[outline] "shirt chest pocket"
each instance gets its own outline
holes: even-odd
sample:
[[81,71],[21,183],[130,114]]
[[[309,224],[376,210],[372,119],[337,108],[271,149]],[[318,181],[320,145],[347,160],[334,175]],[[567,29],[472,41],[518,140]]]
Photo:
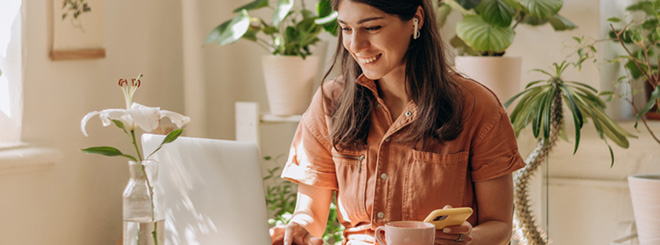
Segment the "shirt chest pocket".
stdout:
[[366,170],[367,156],[366,151],[352,152],[345,152],[347,151],[337,152],[333,151],[332,156],[335,166],[339,192],[338,192],[340,207],[344,210],[348,217],[344,217],[345,220],[358,223],[356,218],[363,216],[366,212],[365,192],[366,188]]
[[441,208],[445,205],[451,205],[455,207],[463,206],[466,185],[468,180],[467,175],[469,156],[469,152],[462,152],[451,154],[441,154],[430,152],[416,151],[412,151],[410,156],[407,174],[405,182],[403,208],[405,210],[414,210],[414,212],[409,212],[406,218],[415,220],[425,218],[428,213],[435,209]]

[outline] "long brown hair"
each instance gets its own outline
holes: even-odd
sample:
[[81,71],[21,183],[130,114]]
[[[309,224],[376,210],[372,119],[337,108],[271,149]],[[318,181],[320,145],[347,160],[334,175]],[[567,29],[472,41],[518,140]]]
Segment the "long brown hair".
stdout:
[[[396,15],[403,21],[409,21],[415,14],[419,5],[423,7],[424,17],[420,38],[412,40],[406,54],[405,81],[406,91],[410,97],[418,106],[418,117],[398,140],[406,142],[413,141],[422,141],[430,138],[438,140],[440,143],[456,139],[463,129],[462,120],[463,98],[462,93],[457,84],[452,78],[454,71],[448,64],[443,51],[443,43],[439,33],[432,5],[430,0],[333,0],[333,7],[336,11],[341,1],[351,1],[367,4],[391,15]],[[343,90],[337,99],[332,101],[330,113],[332,117],[330,135],[333,146],[339,149],[345,148],[352,149],[365,149],[371,120],[371,113],[376,103],[376,99],[370,90],[356,83],[356,79],[362,72],[361,68],[342,44],[342,32],[338,36],[339,41],[334,56],[334,61],[324,77],[324,82],[340,59],[341,73],[343,80]]]

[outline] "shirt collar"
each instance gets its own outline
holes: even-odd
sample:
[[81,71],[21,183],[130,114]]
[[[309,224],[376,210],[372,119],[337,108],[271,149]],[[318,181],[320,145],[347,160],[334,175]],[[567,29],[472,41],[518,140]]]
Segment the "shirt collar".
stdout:
[[[417,115],[417,107],[416,103],[411,99],[406,106],[404,112],[405,117],[403,117],[403,121],[400,122],[400,124],[406,124],[416,119]],[[378,89],[375,81],[367,78],[363,73],[356,78],[356,83],[368,89],[373,93],[376,98],[380,98],[378,95]],[[410,112],[409,116],[405,114],[406,112]]]
[[379,97],[378,94],[378,89],[375,81],[368,78],[363,74],[362,74],[358,76],[356,80],[356,83],[368,89],[373,93],[375,97]]

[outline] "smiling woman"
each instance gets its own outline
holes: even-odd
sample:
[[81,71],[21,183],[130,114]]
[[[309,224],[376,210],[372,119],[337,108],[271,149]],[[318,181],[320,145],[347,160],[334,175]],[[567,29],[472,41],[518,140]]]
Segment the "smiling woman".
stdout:
[[322,84],[298,127],[282,177],[299,185],[296,209],[289,224],[275,227],[270,231],[274,244],[322,244],[317,238],[322,235],[333,191],[337,192],[338,221],[345,227],[342,244],[374,244],[374,230],[392,222],[404,220],[422,221],[431,211],[456,207],[472,208],[476,212],[463,223],[434,231],[435,244],[507,244],[511,235],[513,200],[513,183],[511,173],[525,165],[518,151],[514,133],[505,111],[494,94],[482,85],[457,73],[448,65],[430,0],[334,0],[333,4],[341,30],[332,68],[337,67],[341,75]]

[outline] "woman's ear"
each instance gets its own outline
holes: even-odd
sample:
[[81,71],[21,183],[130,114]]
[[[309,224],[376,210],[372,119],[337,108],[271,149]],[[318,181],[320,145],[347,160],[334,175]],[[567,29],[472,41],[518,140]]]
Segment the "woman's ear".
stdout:
[[422,30],[421,29],[424,23],[424,19],[425,15],[424,11],[421,5],[419,6],[418,6],[417,10],[413,18],[413,19],[417,18],[418,20],[418,30]]

